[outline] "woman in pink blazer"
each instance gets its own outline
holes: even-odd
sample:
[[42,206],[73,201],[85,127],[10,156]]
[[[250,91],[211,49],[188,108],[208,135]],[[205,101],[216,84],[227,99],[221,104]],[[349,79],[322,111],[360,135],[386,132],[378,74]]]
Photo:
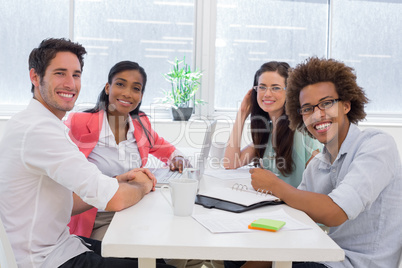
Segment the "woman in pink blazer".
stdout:
[[[135,62],[127,61],[122,61],[113,66],[109,72],[108,81],[100,94],[95,107],[82,113],[71,113],[65,123],[70,129],[69,134],[70,138],[78,147],[81,152],[105,174],[111,176],[117,175],[134,168],[140,168],[146,165],[149,153],[153,155],[164,163],[169,164],[172,170],[182,171],[187,162],[180,154],[173,145],[161,138],[152,128],[148,117],[139,110],[144,92],[147,78],[144,69]],[[92,208],[72,217],[69,224],[71,233],[78,235],[101,240],[113,216],[113,212],[98,212],[96,208]],[[82,203],[77,196],[73,196],[76,204]]]

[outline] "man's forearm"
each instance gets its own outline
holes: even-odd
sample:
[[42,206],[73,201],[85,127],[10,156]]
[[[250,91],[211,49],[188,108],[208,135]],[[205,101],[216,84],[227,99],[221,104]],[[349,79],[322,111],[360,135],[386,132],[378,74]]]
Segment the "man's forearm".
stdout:
[[74,193],[73,194],[73,203],[74,201],[72,212],[72,216],[79,214],[88,210],[94,207],[84,202],[79,196]]

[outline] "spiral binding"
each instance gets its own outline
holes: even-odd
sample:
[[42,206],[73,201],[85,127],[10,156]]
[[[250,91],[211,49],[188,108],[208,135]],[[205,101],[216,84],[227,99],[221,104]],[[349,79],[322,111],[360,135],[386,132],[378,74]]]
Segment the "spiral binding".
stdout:
[[236,183],[232,186],[232,190],[241,191],[247,191],[248,189],[247,185]]
[[262,189],[259,188],[257,191],[257,196],[258,194],[267,196],[268,195],[273,195],[273,194],[272,192],[268,190]]
[[[232,190],[239,191],[245,191],[252,192],[248,189],[247,185],[242,184],[238,183],[236,183],[232,185]],[[273,195],[271,191],[259,188],[256,192],[256,195],[266,196],[269,195]]]

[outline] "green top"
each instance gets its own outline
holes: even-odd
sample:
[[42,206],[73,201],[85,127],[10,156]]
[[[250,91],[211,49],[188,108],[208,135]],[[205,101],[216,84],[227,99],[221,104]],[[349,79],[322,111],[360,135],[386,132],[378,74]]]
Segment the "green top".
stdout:
[[[267,147],[264,153],[263,160],[263,168],[271,171],[277,175],[281,179],[293,186],[296,187],[300,184],[305,167],[307,162],[310,158],[314,150],[319,149],[320,152],[322,152],[323,145],[317,140],[312,138],[306,134],[302,134],[300,131],[295,131],[293,143],[293,150],[292,157],[294,164],[294,169],[292,173],[287,175],[288,176],[283,176],[277,168],[275,157],[276,155],[272,145],[272,135],[269,136]],[[286,164],[284,160],[277,165]]]

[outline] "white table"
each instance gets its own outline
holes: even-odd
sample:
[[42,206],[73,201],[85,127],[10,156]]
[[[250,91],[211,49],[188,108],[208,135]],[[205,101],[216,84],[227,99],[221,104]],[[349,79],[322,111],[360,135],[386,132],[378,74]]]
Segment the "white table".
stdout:
[[[290,268],[292,261],[340,261],[344,259],[344,251],[303,212],[296,210],[285,205],[267,206],[243,213],[252,213],[275,210],[282,208],[290,215],[303,222],[312,226],[312,229],[306,230],[280,231],[276,233],[266,232],[243,233],[213,234],[191,217],[182,217],[174,216],[171,208],[163,198],[159,189],[144,197],[141,202],[120,212],[116,213],[107,231],[102,244],[102,255],[106,257],[132,257],[139,258],[139,267],[155,267],[155,258],[184,259],[230,260],[248,260],[273,261],[273,267]],[[214,209],[207,209],[197,204],[194,209],[194,213],[223,213]],[[204,183],[210,184],[214,179],[210,177],[204,176]]]

